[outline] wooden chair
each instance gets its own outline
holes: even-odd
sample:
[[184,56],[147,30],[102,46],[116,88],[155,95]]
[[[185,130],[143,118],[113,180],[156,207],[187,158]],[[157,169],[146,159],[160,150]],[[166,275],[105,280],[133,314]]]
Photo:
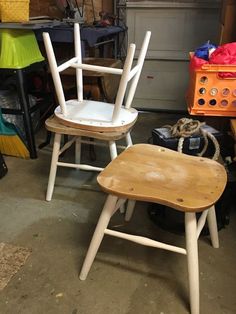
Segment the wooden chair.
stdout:
[[[80,274],[80,279],[85,280],[96,255],[101,242],[105,234],[117,237],[138,243],[144,245],[167,250],[186,255],[188,268],[189,280],[190,300],[191,314],[199,314],[199,274],[197,241],[207,219],[212,243],[213,247],[218,248],[219,244],[217,226],[214,205],[221,195],[225,187],[227,178],[225,168],[215,161],[200,157],[195,157],[179,153],[162,147],[145,144],[138,144],[130,147],[123,152],[106,167],[99,175],[97,179],[102,189],[109,194],[106,201],[100,217],[89,248]],[[158,203],[172,207],[172,208],[185,213],[185,222],[186,248],[182,248],[149,239],[141,236],[133,235],[112,230],[107,228],[109,222],[111,217],[119,208],[119,206],[127,199]],[[196,215],[197,212],[202,213],[197,222]]]
[[[60,148],[61,132],[55,134],[54,145],[48,186],[46,200],[51,201],[56,176],[57,166],[73,167],[79,169],[100,171],[101,168],[80,164],[80,152],[82,140],[80,136],[84,136],[98,138],[98,133],[107,133],[105,137],[109,144],[111,159],[115,158],[117,154],[116,137],[125,138],[127,147],[133,144],[130,134],[130,130],[137,120],[138,112],[134,109],[131,106],[147,51],[151,33],[148,31],[145,36],[136,65],[132,68],[135,50],[135,43],[129,46],[123,69],[93,65],[82,63],[79,24],[75,24],[74,29],[75,57],[58,66],[55,57],[52,44],[48,33],[43,33],[43,37],[48,60],[59,104],[54,113],[57,120],[60,125],[58,123],[57,131],[61,125],[80,130],[76,135],[76,139],[71,140],[62,148]],[[111,103],[99,101],[87,100],[83,98],[83,70],[99,72],[116,75],[120,75],[120,81],[115,102]],[[75,68],[77,88],[77,99],[65,100],[63,86],[61,80],[60,73],[70,67]],[[60,153],[68,148],[74,142],[76,142],[77,157],[75,164],[61,163],[58,161]],[[124,100],[124,99],[129,82],[129,90]],[[83,130],[82,135],[79,132]],[[53,121],[55,126],[56,120]],[[115,137],[111,136],[115,134]]]

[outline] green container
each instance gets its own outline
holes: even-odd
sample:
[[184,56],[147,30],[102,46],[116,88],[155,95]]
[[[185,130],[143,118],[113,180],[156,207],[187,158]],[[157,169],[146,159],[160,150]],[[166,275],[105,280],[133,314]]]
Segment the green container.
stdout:
[[37,41],[34,32],[30,30],[8,29],[0,29],[0,68],[15,69],[19,69],[24,68],[34,63],[43,61],[44,59],[39,49]]

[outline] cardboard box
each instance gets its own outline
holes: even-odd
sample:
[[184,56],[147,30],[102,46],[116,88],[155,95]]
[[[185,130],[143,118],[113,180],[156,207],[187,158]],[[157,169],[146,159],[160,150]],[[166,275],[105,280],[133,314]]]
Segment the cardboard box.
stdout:
[[231,42],[236,41],[236,31],[235,33],[236,25],[236,0],[230,0],[226,1],[223,1],[222,10],[221,9],[220,29],[220,39],[219,43],[222,44]]
[[112,13],[114,12],[113,1],[114,0],[102,0],[102,10],[108,13]]

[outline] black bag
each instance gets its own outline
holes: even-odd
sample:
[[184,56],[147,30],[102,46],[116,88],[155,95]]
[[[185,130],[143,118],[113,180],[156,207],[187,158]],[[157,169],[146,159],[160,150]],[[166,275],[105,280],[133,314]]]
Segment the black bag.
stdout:
[[[162,146],[177,151],[178,143],[178,138],[171,135],[171,130],[167,127],[163,127],[161,128],[156,128],[152,130],[152,134],[153,144],[156,145]],[[204,146],[204,139],[202,135],[192,135],[190,136],[185,138],[185,140],[183,144],[183,153],[191,155],[196,155],[201,152]],[[210,126],[206,125],[202,125],[202,129],[213,134],[219,143],[220,145],[222,141],[223,134]],[[207,149],[204,155],[206,157],[212,156],[214,154],[215,150],[214,144],[210,141],[209,141]]]
[[8,169],[3,157],[0,151],[0,179],[6,175],[8,171]]

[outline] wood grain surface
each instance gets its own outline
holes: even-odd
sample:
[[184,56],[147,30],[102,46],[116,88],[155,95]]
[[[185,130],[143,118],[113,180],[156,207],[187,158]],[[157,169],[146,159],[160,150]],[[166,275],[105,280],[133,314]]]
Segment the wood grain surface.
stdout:
[[226,184],[227,178],[225,168],[217,162],[206,158],[191,156],[183,154],[158,146],[146,144],[138,144],[129,148],[123,152],[104,169],[99,175],[97,179],[103,190],[109,193],[120,197],[158,203],[169,206],[181,211],[199,212],[213,205],[219,198],[223,192]]

